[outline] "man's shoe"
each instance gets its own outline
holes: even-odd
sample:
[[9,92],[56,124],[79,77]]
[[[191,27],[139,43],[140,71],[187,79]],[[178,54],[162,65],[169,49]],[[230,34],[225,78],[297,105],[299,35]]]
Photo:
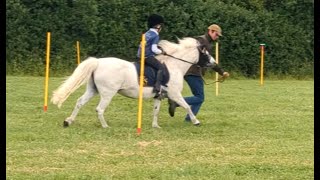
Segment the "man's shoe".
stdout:
[[178,105],[177,103],[172,100],[168,98],[169,108],[168,110],[171,117],[174,117],[175,110]]

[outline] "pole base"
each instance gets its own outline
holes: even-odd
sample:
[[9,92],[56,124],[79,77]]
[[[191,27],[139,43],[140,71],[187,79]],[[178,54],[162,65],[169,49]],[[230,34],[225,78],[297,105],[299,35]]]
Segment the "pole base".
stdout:
[[141,128],[137,128],[137,134],[140,135],[141,133]]

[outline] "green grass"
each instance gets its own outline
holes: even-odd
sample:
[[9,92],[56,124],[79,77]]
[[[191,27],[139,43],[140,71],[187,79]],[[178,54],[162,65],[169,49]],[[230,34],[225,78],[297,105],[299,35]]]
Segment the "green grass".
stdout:
[[[174,118],[170,117],[167,111],[168,106],[166,99],[162,104],[159,120],[160,129],[151,128],[153,103],[152,99],[144,101],[142,132],[140,136],[136,136],[137,116],[137,99],[131,99],[116,95],[107,110],[105,116],[111,128],[103,129],[98,121],[95,109],[99,99],[98,95],[82,108],[74,124],[67,128],[62,127],[63,120],[70,115],[77,99],[84,91],[85,85],[69,97],[60,110],[50,103],[47,112],[43,112],[44,96],[44,77],[25,77],[7,76],[6,103],[6,165],[7,179],[164,179],[235,179],[314,179],[314,81],[280,80],[265,80],[264,86],[259,86],[259,80],[227,80],[219,86],[219,96],[215,96],[215,85],[205,86],[206,101],[197,117],[202,123],[201,127],[196,127],[189,123],[184,122],[185,111],[178,107]],[[49,85],[49,100],[53,91],[62,82],[64,78],[50,78]],[[189,88],[186,84],[183,94],[190,95]]]

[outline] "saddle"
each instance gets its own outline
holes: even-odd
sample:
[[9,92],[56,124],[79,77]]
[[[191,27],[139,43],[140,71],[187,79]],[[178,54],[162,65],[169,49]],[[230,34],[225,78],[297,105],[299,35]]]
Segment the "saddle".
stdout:
[[[153,87],[155,84],[157,77],[157,70],[154,68],[145,64],[144,71],[144,87]],[[166,86],[166,85],[169,80],[170,76],[166,65],[164,63],[164,70],[163,74],[164,74],[163,80],[161,84],[162,86]],[[140,62],[135,62],[133,63],[136,68],[138,76],[138,82],[140,85]]]

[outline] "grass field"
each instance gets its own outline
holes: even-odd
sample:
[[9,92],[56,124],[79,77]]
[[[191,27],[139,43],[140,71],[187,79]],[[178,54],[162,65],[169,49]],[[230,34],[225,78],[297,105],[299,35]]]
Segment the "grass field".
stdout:
[[[161,179],[165,180],[186,179],[215,179],[220,180],[237,179],[314,179],[314,81],[281,80],[277,81],[265,80],[264,86],[259,86],[259,80],[227,80],[221,84],[219,96],[215,96],[215,85],[205,86],[206,101],[197,117],[202,123],[200,127],[194,126],[190,123],[184,122],[185,111],[178,107],[175,117],[169,117],[167,110],[167,100],[163,101],[159,118],[160,129],[151,128],[153,100],[144,100],[142,131],[140,136],[136,136],[137,116],[137,100],[123,97],[119,95],[115,96],[107,110],[105,116],[111,128],[103,129],[98,121],[95,110],[99,97],[97,96],[84,106],[74,124],[67,128],[62,127],[63,120],[70,115],[77,98],[84,92],[85,85],[71,95],[63,105],[61,110],[49,103],[48,112],[43,112],[44,96],[44,77],[22,77],[6,76],[6,165],[7,179]],[[49,84],[49,97],[63,80],[63,78],[51,78]],[[183,95],[191,95],[186,84]]]

